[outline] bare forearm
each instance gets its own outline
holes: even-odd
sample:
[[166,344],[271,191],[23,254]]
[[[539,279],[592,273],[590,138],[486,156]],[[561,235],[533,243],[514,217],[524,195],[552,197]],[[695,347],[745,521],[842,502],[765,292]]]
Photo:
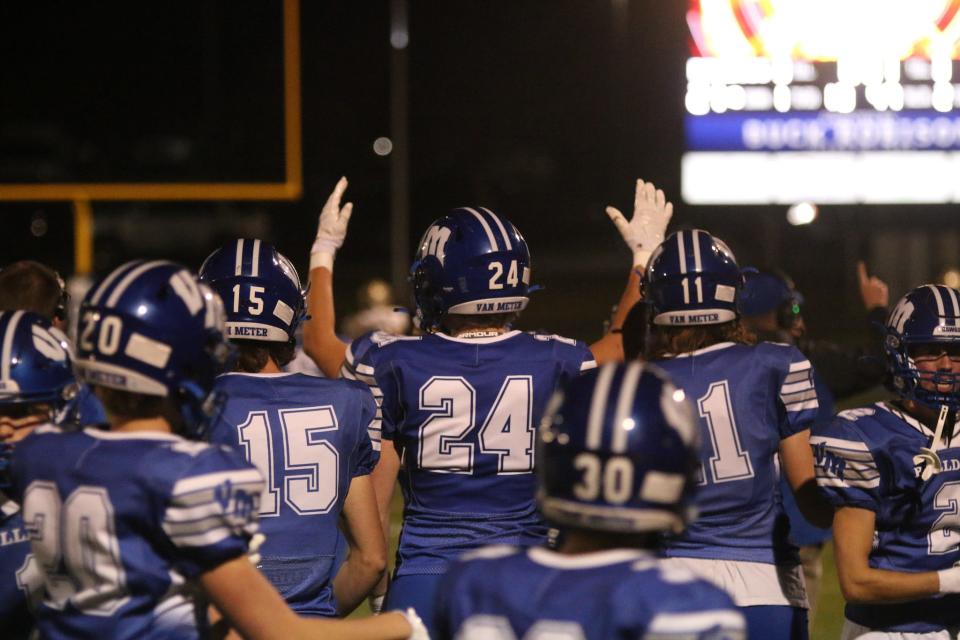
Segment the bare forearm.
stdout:
[[385,563],[376,561],[356,553],[351,553],[339,570],[334,580],[333,587],[334,593],[338,606],[338,614],[346,615],[353,611],[378,584],[385,573]]
[[311,318],[304,323],[303,341],[305,351],[314,361],[327,377],[337,378],[346,352],[346,346],[337,336],[335,330],[336,322],[333,291],[333,276],[331,271],[323,266],[310,270],[310,290],[308,296],[308,312]]
[[626,286],[619,301],[615,312],[611,320],[610,331],[600,339],[590,345],[590,349],[599,366],[607,362],[618,362],[623,361],[624,357],[622,336],[620,332],[629,312],[640,299],[640,274],[638,268],[632,268]]
[[841,589],[846,600],[851,603],[870,603],[904,601],[930,597],[938,594],[940,587],[938,574],[934,572],[913,573],[890,571],[863,567],[853,571],[838,567]]

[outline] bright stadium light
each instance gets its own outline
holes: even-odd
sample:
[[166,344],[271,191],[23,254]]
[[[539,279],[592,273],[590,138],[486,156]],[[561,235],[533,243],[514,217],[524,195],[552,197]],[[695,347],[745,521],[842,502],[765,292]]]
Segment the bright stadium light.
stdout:
[[942,284],[952,288],[956,288],[960,287],[960,271],[956,268],[950,268],[945,270],[941,277]]
[[393,144],[391,139],[387,137],[378,137],[373,144],[374,153],[379,156],[387,156],[393,151]]
[[796,226],[809,224],[816,220],[819,211],[816,204],[809,202],[800,202],[790,207],[787,212],[787,221],[792,225]]

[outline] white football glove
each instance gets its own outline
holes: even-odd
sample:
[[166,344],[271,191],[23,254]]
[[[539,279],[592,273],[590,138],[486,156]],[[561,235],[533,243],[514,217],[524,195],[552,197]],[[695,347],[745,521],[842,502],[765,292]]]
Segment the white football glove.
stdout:
[[385,593],[380,595],[372,595],[368,597],[368,605],[372,614],[375,615],[382,613],[385,600]]
[[960,567],[955,566],[948,569],[939,571],[938,573],[939,581],[939,593],[944,594],[953,594],[960,593]]
[[340,204],[341,198],[348,184],[346,177],[341,177],[334,188],[323,207],[320,214],[316,238],[311,249],[310,268],[325,267],[332,270],[336,252],[342,245],[346,236],[347,228],[352,212],[353,204],[348,202],[341,208]]
[[666,229],[673,212],[673,205],[666,201],[663,191],[658,189],[651,183],[638,179],[636,185],[633,217],[629,222],[618,209],[608,205],[606,212],[633,253],[633,263],[635,267],[645,268],[654,249],[663,242]]
[[399,612],[405,617],[412,628],[412,631],[406,640],[430,640],[429,632],[421,619],[416,612],[414,608],[411,607]]
[[248,544],[248,553],[247,555],[248,559],[254,567],[258,567],[262,559],[259,549],[266,540],[266,536],[261,533],[255,533]]

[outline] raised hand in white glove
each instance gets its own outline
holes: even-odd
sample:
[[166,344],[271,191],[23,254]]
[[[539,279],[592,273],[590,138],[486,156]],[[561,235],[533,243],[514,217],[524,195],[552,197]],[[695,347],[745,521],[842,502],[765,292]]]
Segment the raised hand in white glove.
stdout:
[[316,238],[311,249],[310,268],[325,267],[332,270],[336,252],[342,245],[346,236],[347,228],[352,212],[353,204],[348,202],[341,209],[340,202],[348,183],[346,177],[341,177],[328,198],[321,211]]
[[666,229],[673,212],[673,205],[666,201],[663,191],[658,189],[651,183],[638,179],[636,185],[633,216],[629,222],[618,209],[608,205],[606,212],[633,253],[633,263],[635,267],[645,268],[653,251],[664,239]]
[[407,640],[430,640],[429,632],[414,608],[410,607],[405,610],[400,612],[406,618],[408,623],[412,628],[412,633],[408,636]]
[[255,533],[248,544],[248,553],[247,555],[248,559],[254,567],[258,567],[262,559],[259,550],[266,539],[265,535],[261,533]]

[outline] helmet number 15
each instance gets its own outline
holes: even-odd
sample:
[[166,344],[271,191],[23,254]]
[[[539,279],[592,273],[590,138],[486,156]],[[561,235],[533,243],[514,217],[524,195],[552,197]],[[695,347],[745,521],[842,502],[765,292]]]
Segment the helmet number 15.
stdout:
[[[249,304],[247,308],[247,313],[258,316],[261,315],[264,309],[264,302],[261,296],[265,291],[265,287],[255,286],[249,286]],[[233,296],[233,313],[240,313],[241,295],[241,284],[237,284],[232,288]]]
[[[503,279],[505,268],[503,263],[499,262],[491,262],[488,266],[488,270],[492,272],[489,281],[488,286],[490,290],[501,290],[504,288]],[[516,260],[511,260],[509,267],[506,271],[506,281],[509,286],[514,287],[519,285],[518,264]]]

